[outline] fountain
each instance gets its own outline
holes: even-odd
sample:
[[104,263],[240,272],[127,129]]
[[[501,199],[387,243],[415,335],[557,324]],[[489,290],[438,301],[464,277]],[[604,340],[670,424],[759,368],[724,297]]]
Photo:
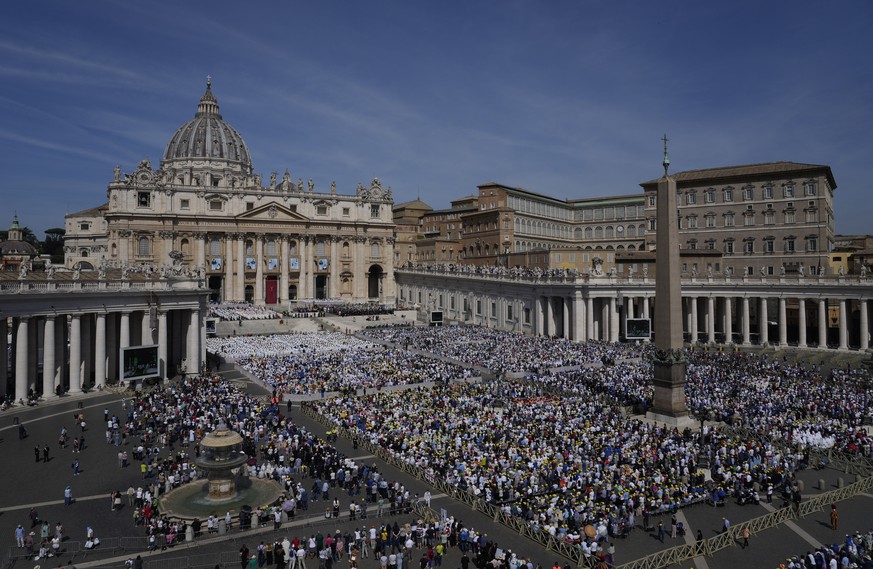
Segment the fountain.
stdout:
[[210,515],[222,516],[227,512],[237,513],[245,506],[257,507],[275,502],[283,493],[282,487],[274,480],[251,479],[246,475],[244,466],[248,459],[247,455],[242,451],[243,438],[223,424],[219,424],[213,432],[207,434],[200,443],[201,455],[193,461],[207,476],[206,485],[198,480],[173,490],[161,498],[161,511],[172,517],[184,519],[201,518]]

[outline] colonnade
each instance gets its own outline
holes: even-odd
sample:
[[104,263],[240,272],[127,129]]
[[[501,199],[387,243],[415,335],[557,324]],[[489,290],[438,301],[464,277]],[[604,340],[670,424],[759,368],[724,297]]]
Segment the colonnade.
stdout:
[[[445,320],[472,323],[505,330],[515,330],[531,334],[561,337],[576,341],[594,340],[616,342],[624,338],[627,318],[651,319],[654,314],[655,293],[654,280],[608,279],[580,279],[570,282],[556,278],[554,284],[533,280],[497,278],[486,275],[451,275],[404,269],[398,273],[400,303],[423,303],[422,298],[431,298],[430,309],[443,310]],[[759,345],[844,350],[869,350],[871,337],[869,300],[873,295],[873,282],[861,281],[851,283],[835,279],[810,285],[748,286],[729,280],[684,285],[681,312],[686,341],[693,343],[726,344],[746,346]],[[449,302],[453,297],[475,300],[467,311],[459,310],[457,302]],[[514,318],[507,318],[506,306],[516,307],[511,312]]]
[[[117,310],[13,316],[11,320],[0,319],[0,379],[0,396],[5,396],[10,370],[13,378],[12,393],[15,401],[27,400],[32,395],[40,395],[44,398],[53,397],[61,393],[77,394],[89,389],[101,389],[108,383],[120,381],[121,366],[119,360],[121,348],[157,344],[159,357],[159,378],[182,372],[191,375],[198,373],[205,358],[205,333],[201,309],[150,309],[141,310]],[[12,359],[8,358],[8,334],[12,331]]]

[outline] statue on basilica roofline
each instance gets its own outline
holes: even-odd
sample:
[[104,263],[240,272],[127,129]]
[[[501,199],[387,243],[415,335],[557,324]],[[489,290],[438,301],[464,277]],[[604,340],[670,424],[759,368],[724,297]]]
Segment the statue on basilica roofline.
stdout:
[[273,190],[276,189],[277,176],[277,172],[272,172],[270,177],[269,188],[269,189]]
[[121,176],[122,170],[120,165],[116,165],[114,169],[114,181],[118,182],[119,181],[121,180]]

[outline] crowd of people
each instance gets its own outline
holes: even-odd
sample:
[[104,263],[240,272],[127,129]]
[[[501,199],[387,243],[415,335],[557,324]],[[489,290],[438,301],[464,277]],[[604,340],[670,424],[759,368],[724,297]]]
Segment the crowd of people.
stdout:
[[408,262],[399,267],[404,270],[412,270],[426,272],[478,275],[487,275],[491,277],[528,280],[537,279],[574,279],[580,275],[579,271],[574,268],[562,269],[558,268],[522,267],[524,266],[509,267],[490,265],[479,265],[455,263],[437,263],[415,264]]
[[[801,466],[799,457],[760,441],[738,440],[712,429],[685,433],[624,416],[617,405],[599,401],[595,392],[570,397],[548,394],[535,384],[493,382],[488,384],[439,386],[403,394],[379,393],[362,397],[349,396],[314,403],[316,411],[386,450],[397,459],[424,469],[426,474],[499,506],[508,514],[522,517],[533,528],[574,544],[590,543],[582,532],[587,525],[596,529],[598,538],[624,536],[645,516],[667,512],[710,498],[719,488],[750,487],[753,482],[789,489],[795,470]],[[714,479],[706,485],[697,461],[706,456]]]
[[630,344],[611,344],[603,342],[592,342],[580,343],[567,340],[544,337],[531,337],[516,333],[500,331],[476,326],[449,326],[445,327],[396,327],[368,328],[363,333],[375,339],[394,343],[399,346],[410,347],[471,365],[484,367],[496,373],[511,372],[528,372],[540,369],[569,366],[587,365],[593,362],[612,361],[640,357],[643,347]]
[[794,555],[779,565],[779,569],[813,569],[837,567],[848,569],[873,569],[873,529],[863,534],[858,530],[853,534],[846,534],[844,541],[812,550],[808,550],[803,554]]
[[237,302],[227,301],[222,303],[210,302],[208,307],[210,315],[215,316],[227,321],[260,320],[277,319],[282,316],[275,311],[264,306],[256,306],[246,302]]
[[222,356],[232,358],[272,390],[280,394],[299,395],[323,395],[330,392],[353,391],[416,384],[424,382],[444,382],[469,377],[471,373],[467,368],[440,359],[422,357],[400,349],[390,348],[340,333],[303,334],[249,337],[207,338],[207,349]]

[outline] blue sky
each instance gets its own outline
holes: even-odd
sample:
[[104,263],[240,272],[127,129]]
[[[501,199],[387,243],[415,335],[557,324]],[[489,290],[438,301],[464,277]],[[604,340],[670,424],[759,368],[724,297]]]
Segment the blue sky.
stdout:
[[674,170],[785,160],[831,165],[838,184],[835,198],[838,233],[871,233],[868,170],[873,154],[872,2],[594,2],[534,1],[200,2],[48,2],[4,2],[0,13],[0,226],[7,227],[14,212],[41,237],[46,228],[62,226],[64,214],[101,204],[115,164],[130,172],[143,157],[157,163],[174,130],[192,117],[209,74],[225,120],[241,132],[264,179],[286,169],[324,189],[335,179],[341,194],[376,176],[393,188],[396,203],[420,197],[436,209],[492,180],[564,199],[637,193],[641,182],[660,175],[661,135],[668,133]]

